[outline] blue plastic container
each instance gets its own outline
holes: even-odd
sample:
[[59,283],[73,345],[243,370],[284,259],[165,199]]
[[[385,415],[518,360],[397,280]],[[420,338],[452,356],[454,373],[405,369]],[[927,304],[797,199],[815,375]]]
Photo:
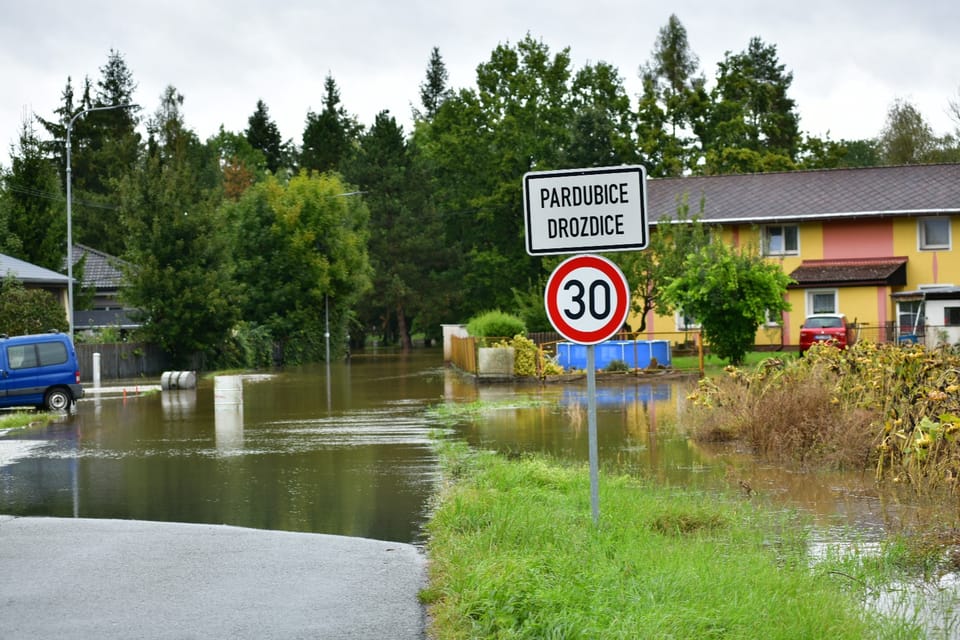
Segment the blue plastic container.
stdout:
[[623,360],[627,362],[632,369],[649,367],[651,352],[650,342],[646,340],[638,340],[636,341],[621,341],[623,352]]
[[623,347],[622,341],[606,341],[595,345],[595,366],[597,370],[604,370],[615,360],[624,360]]
[[651,351],[652,357],[656,358],[659,365],[664,366],[670,366],[672,361],[671,356],[670,344],[668,340],[652,340],[651,343]]
[[[607,368],[612,361],[619,360],[626,362],[631,369],[643,369],[649,367],[654,357],[660,366],[670,366],[672,362],[670,344],[668,340],[649,340],[621,341],[608,341],[595,345],[595,368],[599,371]],[[568,342],[559,342],[557,346],[557,361],[565,370],[580,369],[586,369],[587,363],[586,352],[587,346]]]
[[582,369],[586,369],[587,364],[586,359],[586,346],[578,344],[566,342],[561,342],[557,344],[557,358],[558,362],[565,370]]

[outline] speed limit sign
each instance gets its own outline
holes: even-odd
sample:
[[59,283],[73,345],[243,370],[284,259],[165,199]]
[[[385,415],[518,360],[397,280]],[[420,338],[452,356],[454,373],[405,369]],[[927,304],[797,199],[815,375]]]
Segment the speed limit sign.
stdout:
[[547,283],[544,296],[547,315],[554,328],[569,341],[580,344],[591,345],[605,341],[620,331],[628,316],[630,299],[628,283],[622,271],[612,261],[597,255],[586,254],[573,256],[560,264],[552,273]]

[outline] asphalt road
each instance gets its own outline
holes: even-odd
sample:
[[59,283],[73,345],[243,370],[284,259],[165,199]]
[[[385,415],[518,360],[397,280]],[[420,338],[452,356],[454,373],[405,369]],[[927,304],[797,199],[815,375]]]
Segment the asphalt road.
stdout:
[[426,583],[426,558],[412,545],[349,537],[249,529],[226,526],[131,521],[0,516],[0,634],[5,640],[57,638],[232,639],[320,639],[423,640],[426,615],[416,596]]

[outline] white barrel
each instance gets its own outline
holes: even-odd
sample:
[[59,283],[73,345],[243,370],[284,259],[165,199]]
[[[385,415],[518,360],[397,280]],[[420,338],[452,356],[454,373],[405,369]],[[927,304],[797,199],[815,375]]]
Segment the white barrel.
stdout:
[[164,371],[161,376],[161,390],[187,389],[195,389],[197,384],[196,372],[192,371]]

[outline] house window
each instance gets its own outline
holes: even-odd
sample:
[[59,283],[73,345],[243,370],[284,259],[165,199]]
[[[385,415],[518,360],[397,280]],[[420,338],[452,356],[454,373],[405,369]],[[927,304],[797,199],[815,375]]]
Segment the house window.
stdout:
[[837,301],[837,290],[809,290],[807,293],[807,305],[808,315],[823,313],[837,313],[838,306]]
[[922,318],[919,316],[922,308],[922,302],[918,300],[913,301],[902,301],[897,303],[899,331],[906,333],[913,333],[922,327]]
[[944,312],[944,326],[960,326],[960,307],[945,307]]
[[799,254],[799,237],[797,225],[768,225],[763,228],[763,254],[769,256],[795,255]]
[[951,227],[949,218],[939,217],[935,218],[921,218],[918,222],[918,228],[919,246],[920,250],[950,250],[951,246]]
[[675,318],[677,331],[684,331],[697,330],[701,328],[701,326],[693,317],[686,315],[682,310],[675,313]]

